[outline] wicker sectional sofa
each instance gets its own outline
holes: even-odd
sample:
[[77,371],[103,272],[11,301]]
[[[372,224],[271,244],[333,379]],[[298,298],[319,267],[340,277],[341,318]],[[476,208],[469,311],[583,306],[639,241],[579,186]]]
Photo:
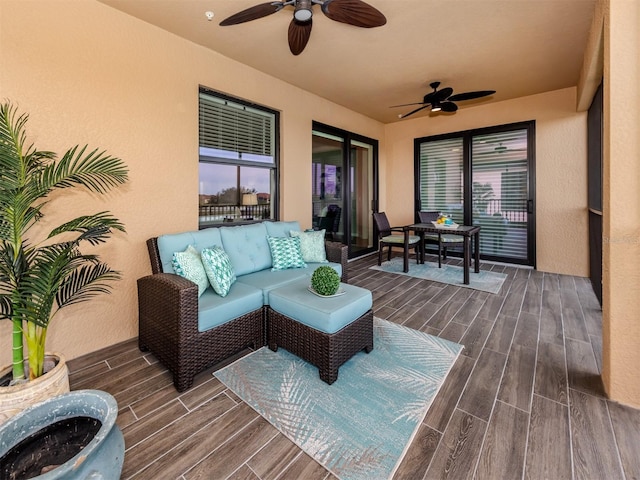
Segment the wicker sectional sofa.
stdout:
[[[343,282],[347,283],[347,246],[333,242],[325,242],[328,263],[309,263],[306,268],[272,271],[272,260],[267,237],[288,237],[291,230],[300,231],[299,222],[276,222],[266,221],[247,225],[214,227],[203,230],[154,237],[147,241],[152,274],[138,279],[139,325],[139,348],[143,351],[150,351],[172,372],[175,388],[181,392],[191,387],[195,375],[209,367],[224,360],[248,347],[256,349],[266,344],[266,312],[270,290],[309,277],[318,266],[329,264],[338,271]],[[171,261],[173,253],[185,250],[190,244],[199,251],[216,245],[223,248],[229,257],[237,278],[225,298],[218,295],[209,287],[199,298],[196,284],[174,273]]]

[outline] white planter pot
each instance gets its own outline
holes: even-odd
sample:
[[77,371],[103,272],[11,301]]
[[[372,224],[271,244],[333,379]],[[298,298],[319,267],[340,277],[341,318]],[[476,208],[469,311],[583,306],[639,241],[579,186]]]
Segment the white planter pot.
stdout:
[[[0,425],[6,422],[7,420],[28,407],[51,397],[65,393],[70,391],[69,385],[68,370],[64,356],[57,353],[47,353],[45,356],[45,374],[34,380],[22,384],[5,387],[0,387]],[[0,379],[11,372],[11,366],[3,368],[0,372]],[[53,368],[47,369],[46,365],[49,361]],[[28,361],[25,360],[25,370],[28,371]]]

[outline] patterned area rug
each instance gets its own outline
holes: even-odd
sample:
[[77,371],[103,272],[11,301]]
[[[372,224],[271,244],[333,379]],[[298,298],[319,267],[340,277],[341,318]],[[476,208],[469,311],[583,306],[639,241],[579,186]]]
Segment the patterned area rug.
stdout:
[[317,368],[282,349],[274,353],[265,346],[216,372],[215,376],[292,441],[341,480],[370,479],[381,480],[391,478],[407,449],[434,398],[463,347],[455,343],[380,319],[374,318],[374,350],[368,354],[360,352],[340,367],[338,380],[330,386],[320,380]]
[[470,284],[466,286],[463,282],[463,268],[459,266],[448,265],[443,263],[442,268],[438,268],[438,263],[426,262],[423,264],[416,264],[414,259],[409,265],[409,270],[407,273],[403,272],[403,260],[399,257],[394,257],[389,261],[383,262],[381,266],[373,266],[369,268],[413,277],[474,289],[496,294],[499,292],[507,276],[501,273],[482,270],[478,273],[474,273],[473,266],[469,269],[470,277]]

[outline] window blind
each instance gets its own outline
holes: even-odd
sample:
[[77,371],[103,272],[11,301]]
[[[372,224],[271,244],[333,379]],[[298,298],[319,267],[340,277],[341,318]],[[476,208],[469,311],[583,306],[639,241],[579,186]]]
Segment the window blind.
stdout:
[[456,223],[463,224],[463,138],[458,138],[425,142],[420,145],[420,203],[422,211],[436,211],[451,215]]
[[199,93],[199,144],[201,157],[207,157],[220,161],[233,161],[242,160],[264,164],[275,162],[275,114],[205,93]]

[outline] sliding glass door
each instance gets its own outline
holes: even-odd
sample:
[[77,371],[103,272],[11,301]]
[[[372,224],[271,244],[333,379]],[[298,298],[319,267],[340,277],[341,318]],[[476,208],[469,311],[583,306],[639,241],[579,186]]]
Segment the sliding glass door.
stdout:
[[349,246],[349,257],[353,258],[374,251],[374,241],[371,208],[376,198],[377,186],[376,172],[378,146],[377,141],[314,122],[313,135],[312,178],[312,216],[314,229],[324,229],[328,239],[340,242]]
[[350,236],[348,240],[350,256],[355,257],[373,250],[374,245],[372,212],[371,207],[374,197],[374,152],[374,145],[365,142],[351,139],[349,153],[349,196],[350,224]]
[[487,259],[535,266],[534,218],[534,122],[519,124],[464,132],[442,136],[416,139],[416,208],[425,211],[435,210],[452,215],[456,223],[481,226],[480,241],[480,256]]

